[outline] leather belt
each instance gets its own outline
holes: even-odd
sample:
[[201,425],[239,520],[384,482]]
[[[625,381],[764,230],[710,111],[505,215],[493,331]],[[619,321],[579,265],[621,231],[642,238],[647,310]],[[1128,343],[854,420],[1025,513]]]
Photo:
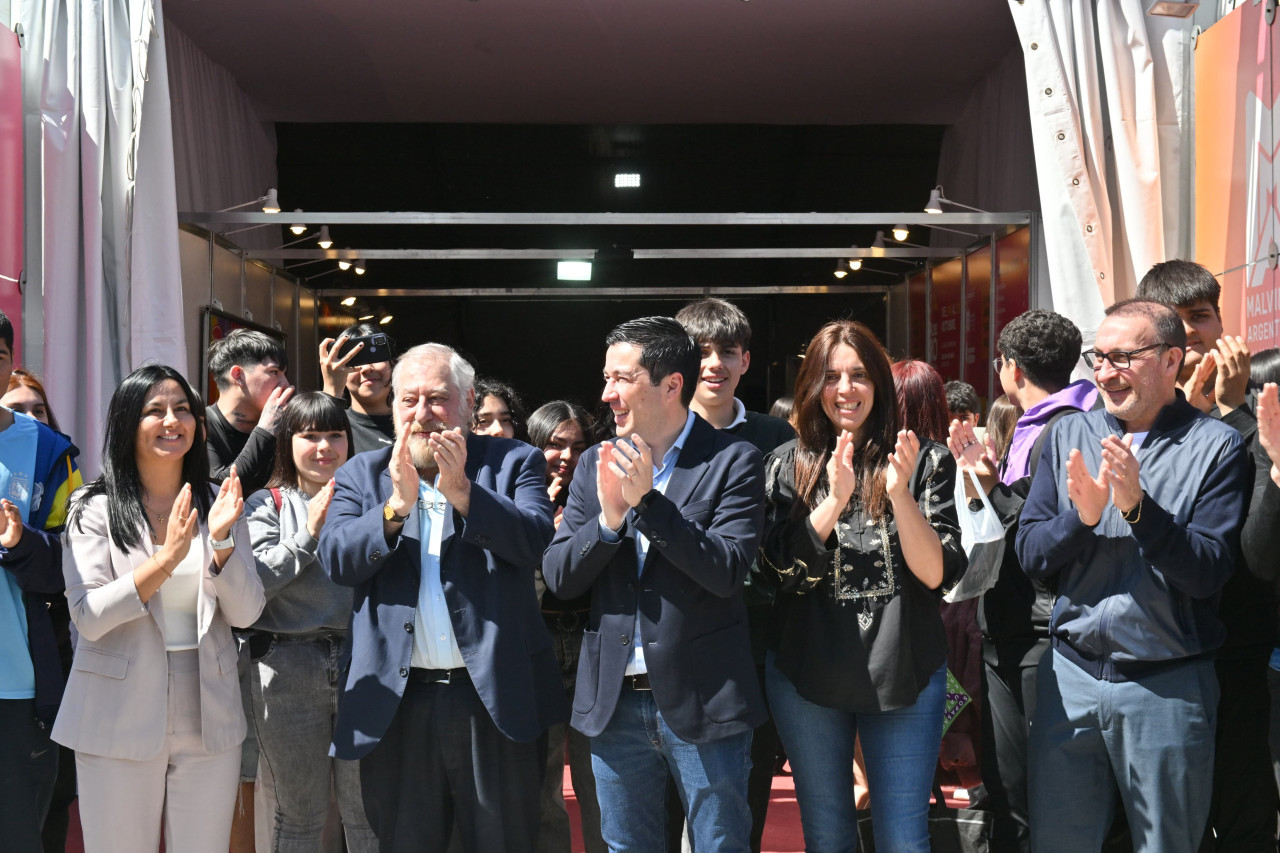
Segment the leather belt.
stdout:
[[420,683],[435,684],[448,684],[456,679],[460,680],[468,674],[465,667],[449,669],[430,669],[414,667],[409,670],[409,679]]
[[550,627],[566,632],[585,631],[590,610],[581,611],[543,611],[542,613],[545,623]]
[[639,673],[632,675],[624,675],[623,686],[634,690],[651,691],[652,689],[648,673]]

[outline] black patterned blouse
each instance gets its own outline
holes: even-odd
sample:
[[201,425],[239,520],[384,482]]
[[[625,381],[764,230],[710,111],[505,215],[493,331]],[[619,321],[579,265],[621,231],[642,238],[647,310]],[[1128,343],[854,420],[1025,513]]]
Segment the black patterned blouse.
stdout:
[[826,542],[819,540],[806,511],[799,520],[792,519],[796,442],[785,444],[765,458],[767,519],[760,549],[760,569],[779,589],[773,642],[779,669],[792,681],[800,695],[816,704],[853,712],[890,710],[910,706],[946,658],[946,640],[938,609],[942,594],[959,580],[966,566],[954,503],[955,462],[946,446],[924,440],[909,486],[927,520],[942,542],[944,570],[942,587],[931,591],[915,577],[905,563],[891,509],[883,520],[869,519],[857,505],[842,517]]

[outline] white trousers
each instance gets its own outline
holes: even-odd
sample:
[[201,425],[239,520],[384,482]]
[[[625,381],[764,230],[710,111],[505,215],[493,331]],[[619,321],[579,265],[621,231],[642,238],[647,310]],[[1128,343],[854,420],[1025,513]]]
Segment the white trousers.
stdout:
[[240,745],[216,754],[205,753],[201,735],[199,674],[196,650],[169,653],[169,694],[168,729],[164,746],[157,756],[143,762],[76,753],[80,817],[83,828],[85,853],[134,853],[158,850],[162,822],[167,853],[226,853],[229,847],[231,822],[239,783],[241,750]]

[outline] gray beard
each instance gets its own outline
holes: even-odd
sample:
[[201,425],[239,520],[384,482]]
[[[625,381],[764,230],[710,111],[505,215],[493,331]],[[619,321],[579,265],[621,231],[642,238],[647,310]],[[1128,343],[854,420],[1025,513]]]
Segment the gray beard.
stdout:
[[434,450],[429,444],[424,434],[422,437],[412,436],[409,442],[409,450],[414,466],[420,470],[435,467]]

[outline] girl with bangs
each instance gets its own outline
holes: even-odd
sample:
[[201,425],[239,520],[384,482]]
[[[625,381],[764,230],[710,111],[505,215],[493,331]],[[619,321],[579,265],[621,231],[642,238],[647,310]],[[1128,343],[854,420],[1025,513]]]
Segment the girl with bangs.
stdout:
[[353,605],[353,590],[334,584],[316,556],[318,542],[333,495],[333,475],[349,456],[353,437],[342,402],[320,392],[296,395],[282,412],[277,432],[275,465],[268,487],[248,499],[249,528],[254,556],[268,600],[250,640],[252,662],[252,717],[260,743],[260,773],[271,776],[276,804],[269,833],[272,852],[318,851],[330,801],[330,790],[335,790],[349,852],[374,853],[378,844],[365,816],[360,788],[358,763],[329,758],[344,656],[348,654],[348,625]]
[[946,641],[938,609],[943,587],[956,581],[966,565],[953,498],[956,467],[948,448],[901,427],[889,359],[875,336],[859,322],[837,321],[826,324],[810,343],[796,381],[793,421],[799,437],[766,457],[767,520],[760,551],[760,566],[780,591],[766,673],[768,699],[792,766],[807,851],[856,851],[858,836],[852,777],[855,736],[862,736],[877,849],[905,852],[929,850],[928,805],[941,736],[946,682]]

